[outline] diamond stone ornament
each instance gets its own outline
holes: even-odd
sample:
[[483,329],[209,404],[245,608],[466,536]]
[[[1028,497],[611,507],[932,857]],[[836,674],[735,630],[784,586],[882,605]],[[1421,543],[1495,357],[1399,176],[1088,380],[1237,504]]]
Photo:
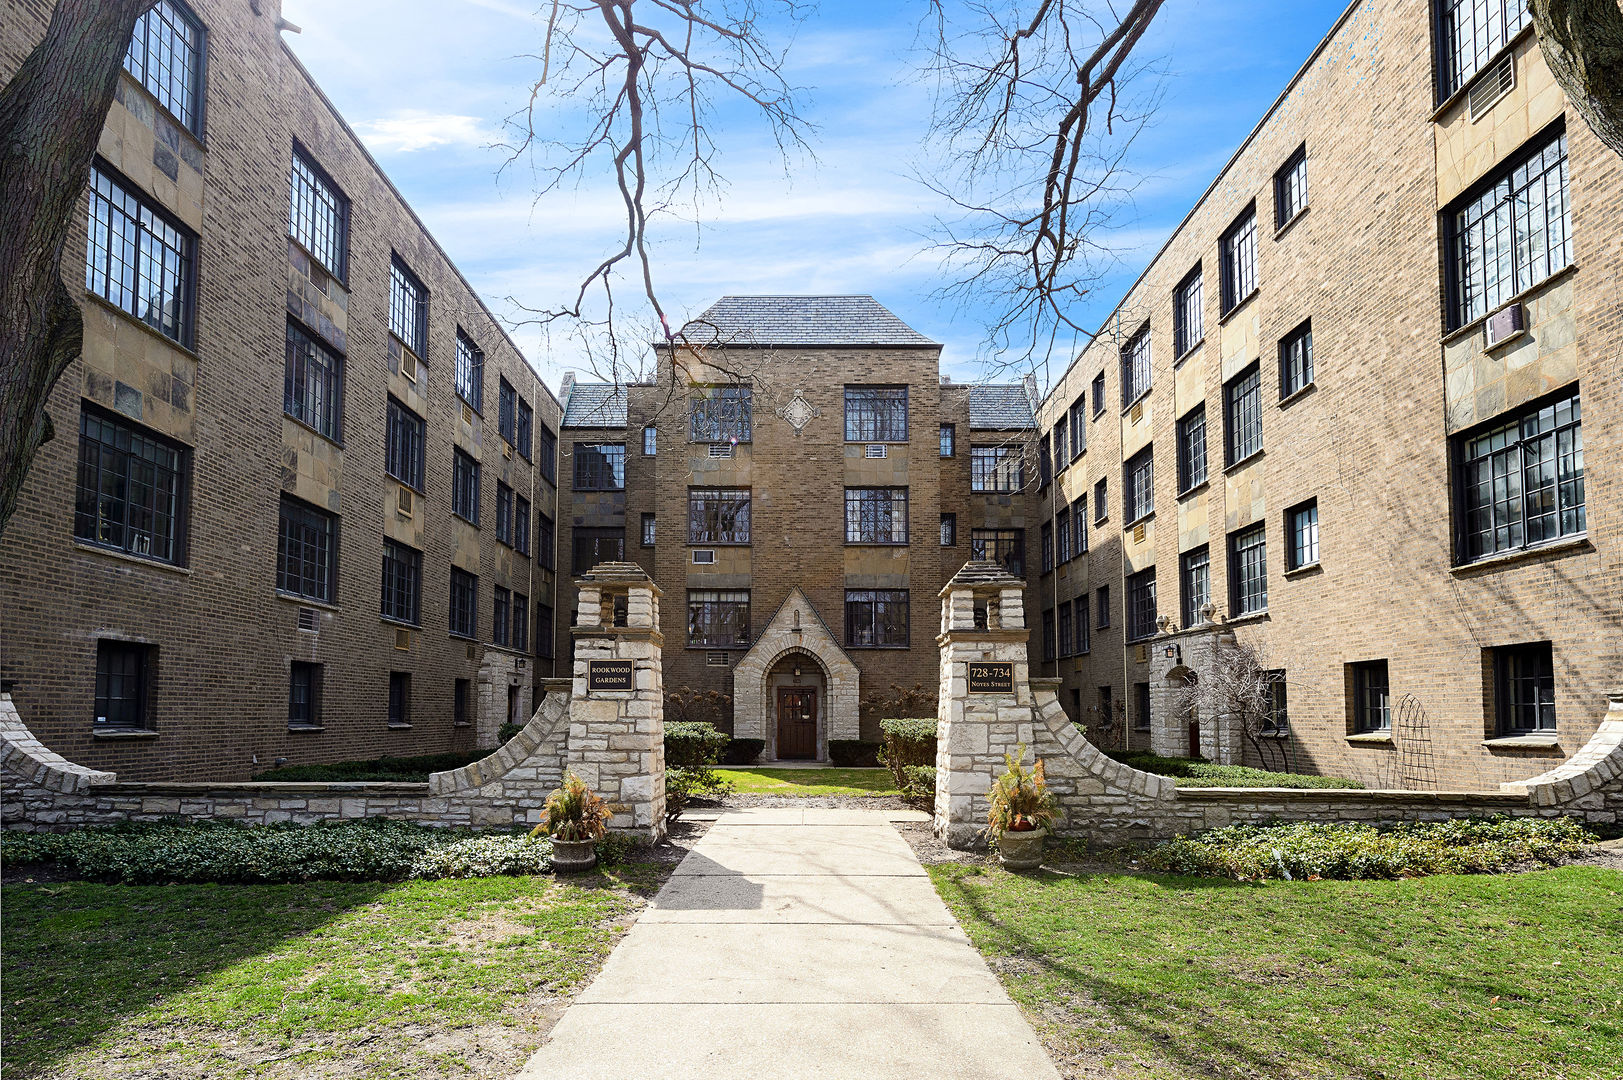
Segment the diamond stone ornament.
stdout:
[[794,396],[787,404],[776,410],[777,414],[784,419],[799,433],[805,426],[817,413],[804,398],[798,388]]

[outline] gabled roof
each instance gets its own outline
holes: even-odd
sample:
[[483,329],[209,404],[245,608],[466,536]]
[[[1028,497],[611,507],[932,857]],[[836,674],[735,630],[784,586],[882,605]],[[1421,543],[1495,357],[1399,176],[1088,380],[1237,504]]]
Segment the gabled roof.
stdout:
[[1003,384],[970,384],[969,401],[970,429],[975,430],[1005,430],[1034,428],[1035,424],[1033,406],[1025,386],[1019,383]]
[[682,328],[689,343],[740,346],[940,346],[916,331],[868,295],[841,296],[725,296]]
[[607,383],[575,383],[568,387],[562,422],[562,427],[593,428],[624,428],[627,423],[627,397],[624,385]]

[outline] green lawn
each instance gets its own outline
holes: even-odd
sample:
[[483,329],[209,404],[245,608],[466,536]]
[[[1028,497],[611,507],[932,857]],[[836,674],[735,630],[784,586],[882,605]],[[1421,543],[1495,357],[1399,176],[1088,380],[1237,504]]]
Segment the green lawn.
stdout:
[[4,1051],[7,1077],[99,1078],[107,1076],[254,1077],[464,1075],[464,1062],[511,1076],[539,1041],[549,1001],[584,984],[606,955],[624,921],[659,877],[652,866],[632,864],[565,884],[543,876],[364,884],[329,882],[264,886],[7,885],[3,895]]
[[892,775],[887,769],[871,768],[783,769],[767,768],[716,768],[716,774],[733,784],[738,794],[789,796],[898,796]]
[[1246,885],[1215,879],[1128,875],[1018,876],[1000,870],[949,864],[929,868],[937,888],[1042,1033],[1067,1076],[1147,1078],[1474,1078],[1614,1079],[1623,1067],[1623,873],[1584,866],[1503,876],[1440,876],[1403,881],[1305,882]]

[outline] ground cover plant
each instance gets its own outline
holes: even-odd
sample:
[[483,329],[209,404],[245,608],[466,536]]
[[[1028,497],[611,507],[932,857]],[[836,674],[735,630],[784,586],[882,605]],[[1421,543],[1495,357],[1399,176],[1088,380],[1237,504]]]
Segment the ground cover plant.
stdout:
[[663,742],[666,768],[665,787],[667,821],[675,822],[696,798],[720,798],[731,792],[731,788],[715,767],[731,742],[731,737],[711,723],[702,721],[674,721],[664,725]]
[[1605,944],[1623,940],[1623,872],[1584,866],[1498,876],[1444,875],[1399,881],[1302,881],[1243,884],[1221,879],[1142,874],[1014,874],[977,864],[943,864],[929,868],[939,892],[1036,1026],[1066,1077],[1162,1080],[1205,1078],[1413,1080],[1612,1077],[1618,1075],[1618,1047],[1623,1045],[1623,954]]
[[877,768],[826,768],[804,769],[748,768],[720,768],[715,770],[718,776],[732,785],[732,790],[742,795],[879,797],[897,796],[899,792],[888,770]]
[[451,770],[484,758],[495,750],[486,749],[409,757],[383,757],[375,759],[315,765],[293,765],[267,770],[254,775],[253,780],[283,782],[426,782],[431,773]]
[[1345,778],[1269,771],[1245,766],[1215,764],[1199,759],[1167,757],[1139,751],[1109,751],[1107,756],[1139,770],[1173,778],[1179,787],[1268,787],[1302,789],[1360,789],[1364,786],[1358,781]]

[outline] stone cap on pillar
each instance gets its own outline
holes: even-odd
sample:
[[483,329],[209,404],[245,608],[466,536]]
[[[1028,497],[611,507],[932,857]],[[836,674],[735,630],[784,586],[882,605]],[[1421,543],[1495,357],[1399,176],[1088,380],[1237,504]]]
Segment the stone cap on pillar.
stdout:
[[603,562],[573,580],[578,592],[577,614],[572,631],[575,635],[615,634],[658,634],[660,589],[641,566],[629,562]]
[[1012,574],[1000,563],[989,560],[970,560],[940,590],[942,609],[940,645],[949,634],[1004,635],[1006,640],[1025,641],[1024,594],[1026,583]]
[[594,583],[602,587],[612,588],[616,586],[627,587],[638,585],[651,589],[655,595],[662,595],[661,591],[646,571],[637,563],[612,561],[597,564],[574,580],[577,587],[584,587]]
[[990,560],[972,560],[965,563],[937,595],[944,597],[953,591],[969,588],[979,592],[999,591],[1006,588],[1024,589],[1026,585],[1023,580],[1014,576],[1000,563]]

